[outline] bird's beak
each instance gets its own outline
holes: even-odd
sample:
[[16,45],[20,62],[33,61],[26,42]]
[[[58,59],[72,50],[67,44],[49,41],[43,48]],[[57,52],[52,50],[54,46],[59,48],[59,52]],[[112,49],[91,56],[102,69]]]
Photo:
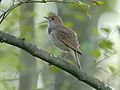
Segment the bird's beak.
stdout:
[[44,17],[44,18],[48,20],[48,17]]

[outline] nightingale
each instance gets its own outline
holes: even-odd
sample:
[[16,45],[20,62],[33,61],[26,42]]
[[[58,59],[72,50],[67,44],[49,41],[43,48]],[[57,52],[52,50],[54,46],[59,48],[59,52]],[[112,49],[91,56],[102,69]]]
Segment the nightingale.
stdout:
[[58,16],[54,15],[55,16],[43,17],[46,18],[48,21],[48,35],[49,35],[51,40],[55,46],[65,52],[69,52],[70,50],[70,49],[74,51],[75,56],[75,60],[79,69],[82,70],[78,56],[78,54],[82,55],[82,53],[80,49],[79,48],[80,46],[77,39],[77,35],[73,30],[68,28],[63,25],[62,19]]

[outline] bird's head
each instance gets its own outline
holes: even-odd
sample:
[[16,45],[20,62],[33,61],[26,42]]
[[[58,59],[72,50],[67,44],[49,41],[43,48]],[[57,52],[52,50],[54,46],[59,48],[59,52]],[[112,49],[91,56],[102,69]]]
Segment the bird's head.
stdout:
[[61,25],[63,25],[63,23],[60,17],[58,16],[50,16],[48,17],[43,17],[46,18],[48,20],[50,28],[51,27]]

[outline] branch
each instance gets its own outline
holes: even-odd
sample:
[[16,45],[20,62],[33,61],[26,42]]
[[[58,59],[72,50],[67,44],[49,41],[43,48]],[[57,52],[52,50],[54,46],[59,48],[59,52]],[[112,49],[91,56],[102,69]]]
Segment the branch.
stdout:
[[65,71],[69,73],[75,77],[80,81],[82,81],[87,84],[98,90],[112,90],[112,89],[99,80],[90,75],[86,74],[85,72],[81,72],[76,66],[72,65],[69,62],[65,62],[67,61],[59,57],[57,57],[47,52],[42,49],[37,48],[36,46],[30,43],[25,40],[16,38],[15,36],[5,33],[1,31],[0,32],[0,40],[1,44],[2,42],[18,47],[24,50],[30,54],[35,57],[37,57],[43,60],[44,61],[54,65]]
[[20,6],[27,3],[44,3],[51,2],[64,3],[71,3],[79,5],[78,2],[74,2],[64,1],[49,1],[41,0],[43,1],[35,0],[36,1],[30,0],[24,1],[18,0],[18,3],[15,3],[15,0],[13,0],[13,4],[5,11],[2,10],[3,13],[0,15],[0,24],[4,21],[2,20],[6,20],[4,19],[9,15],[11,11]]

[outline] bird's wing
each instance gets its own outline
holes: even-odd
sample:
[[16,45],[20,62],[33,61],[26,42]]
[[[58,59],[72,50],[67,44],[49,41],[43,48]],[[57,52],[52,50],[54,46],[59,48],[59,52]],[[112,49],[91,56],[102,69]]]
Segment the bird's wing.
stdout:
[[59,27],[59,30],[57,32],[57,38],[63,43],[70,48],[76,51],[81,54],[82,54],[82,53],[79,48],[79,45],[76,34],[75,32],[67,28],[63,27],[60,29]]

